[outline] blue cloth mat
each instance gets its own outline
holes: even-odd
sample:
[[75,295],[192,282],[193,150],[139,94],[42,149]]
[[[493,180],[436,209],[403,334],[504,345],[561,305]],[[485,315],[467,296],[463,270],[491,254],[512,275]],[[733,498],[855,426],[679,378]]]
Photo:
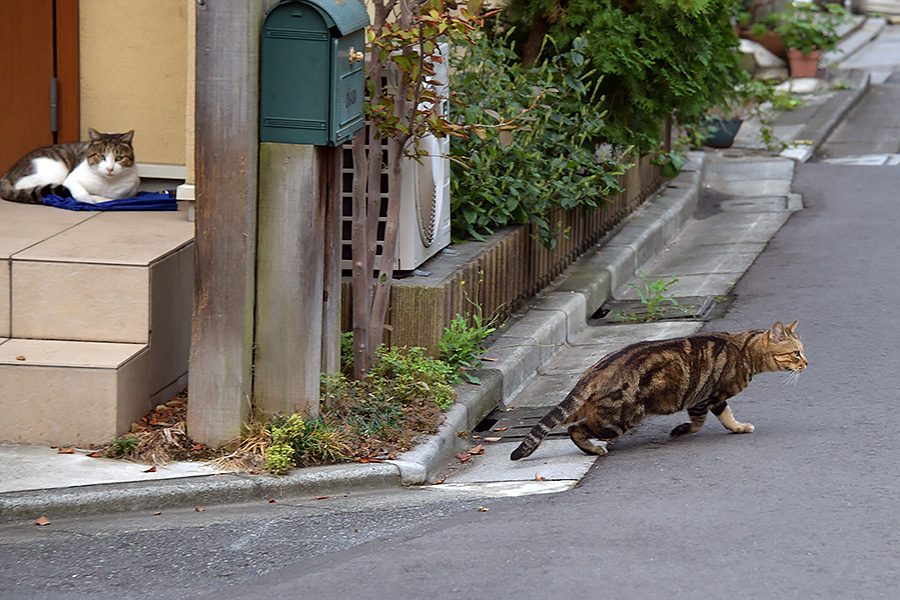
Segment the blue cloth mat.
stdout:
[[53,194],[44,195],[43,204],[59,208],[76,211],[174,211],[178,209],[174,190],[158,192],[139,192],[137,196],[92,204],[78,201],[71,197],[63,197]]

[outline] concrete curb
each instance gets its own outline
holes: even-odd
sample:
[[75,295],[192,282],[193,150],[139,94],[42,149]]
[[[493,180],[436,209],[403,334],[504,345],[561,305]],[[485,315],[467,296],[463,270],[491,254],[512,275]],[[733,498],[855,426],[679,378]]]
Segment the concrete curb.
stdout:
[[[853,69],[848,72],[847,81],[853,89],[838,90],[832,97],[828,99],[810,120],[801,127],[794,139],[795,143],[790,147],[781,152],[780,156],[800,162],[806,162],[812,157],[828,136],[840,122],[848,111],[855,106],[867,92],[870,84],[870,75],[867,70]],[[810,142],[798,145],[798,141]]]
[[368,463],[306,468],[282,477],[234,474],[201,476],[146,482],[103,484],[44,490],[35,490],[0,494],[0,523],[35,518],[45,515],[52,519],[67,516],[83,516],[92,514],[147,510],[160,511],[166,509],[190,507],[202,507],[214,504],[277,500],[307,496],[312,497],[356,491],[397,487],[400,483],[400,472],[397,466],[384,463]]

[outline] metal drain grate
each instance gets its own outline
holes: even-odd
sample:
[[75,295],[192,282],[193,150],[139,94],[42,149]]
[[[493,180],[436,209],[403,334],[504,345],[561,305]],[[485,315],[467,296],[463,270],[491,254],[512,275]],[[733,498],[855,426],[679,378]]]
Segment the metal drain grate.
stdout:
[[[652,321],[683,320],[698,320],[707,321],[723,316],[734,299],[734,295],[726,296],[699,296],[677,297],[678,306],[661,306],[665,314],[661,317]],[[638,300],[609,300],[589,319],[588,324],[594,326],[635,322],[648,322],[646,306]],[[623,320],[619,315],[634,316],[634,320]]]

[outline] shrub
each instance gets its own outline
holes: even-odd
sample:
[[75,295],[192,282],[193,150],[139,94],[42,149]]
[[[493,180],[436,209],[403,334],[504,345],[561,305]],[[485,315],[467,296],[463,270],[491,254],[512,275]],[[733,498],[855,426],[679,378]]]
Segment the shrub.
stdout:
[[545,27],[548,35],[562,48],[574,48],[577,39],[585,39],[583,54],[591,60],[596,70],[593,80],[598,82],[595,110],[608,113],[605,140],[615,146],[634,146],[642,153],[654,151],[662,140],[662,127],[670,115],[680,124],[698,124],[709,107],[725,102],[748,76],[739,66],[738,41],[732,20],[738,8],[733,0],[573,0],[561,5],[554,0],[512,0],[511,15],[518,15],[519,22],[527,25],[530,32],[532,23]]
[[349,449],[346,443],[341,440],[340,432],[337,428],[321,419],[304,420],[298,413],[287,416],[277,416],[269,425],[269,432],[271,436],[271,442],[266,451],[265,465],[267,470],[274,474],[284,474],[292,468],[299,465],[333,462],[342,459]]
[[604,113],[595,108],[599,101],[598,83],[586,54],[586,42],[579,38],[572,40],[572,49],[544,60],[529,68],[522,66],[506,37],[497,40],[481,39],[478,44],[465,47],[455,61],[451,87],[460,104],[452,110],[466,124],[497,124],[512,121],[519,127],[515,130],[503,129],[498,136],[481,135],[452,140],[451,218],[454,237],[483,239],[482,235],[505,225],[531,223],[545,245],[551,249],[562,232],[551,221],[551,213],[558,208],[598,207],[610,193],[620,191],[617,178],[627,166],[611,158],[597,159],[595,141],[603,136],[605,129]]

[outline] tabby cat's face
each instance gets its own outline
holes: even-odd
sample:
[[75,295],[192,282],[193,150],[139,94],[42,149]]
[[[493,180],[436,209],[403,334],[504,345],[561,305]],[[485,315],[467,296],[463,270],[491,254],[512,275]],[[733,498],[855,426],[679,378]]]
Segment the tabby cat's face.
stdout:
[[132,144],[134,130],[121,134],[102,134],[89,127],[88,131],[90,140],[87,152],[87,160],[89,167],[100,175],[109,177],[117,175],[124,169],[132,167],[134,163],[134,152]]
[[799,372],[805,369],[808,363],[804,353],[804,346],[794,331],[799,321],[796,321],[784,327],[781,322],[775,323],[769,331],[769,350],[771,358],[778,370]]

